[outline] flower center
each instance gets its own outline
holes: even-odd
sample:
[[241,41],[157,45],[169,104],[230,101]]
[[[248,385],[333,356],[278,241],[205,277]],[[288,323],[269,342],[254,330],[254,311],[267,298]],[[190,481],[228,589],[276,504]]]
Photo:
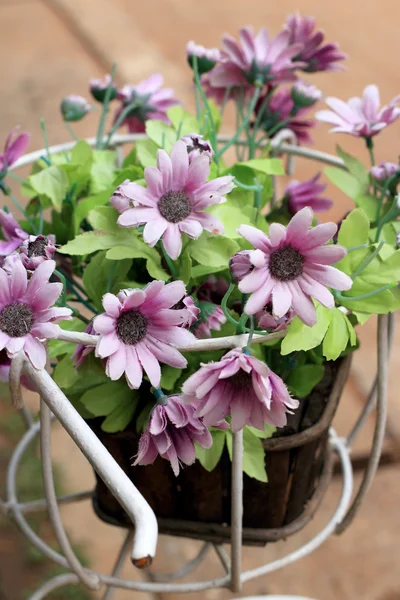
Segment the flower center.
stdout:
[[168,221],[172,223],[177,223],[184,220],[193,211],[189,200],[184,191],[170,191],[163,195],[158,202],[158,208],[162,216]]
[[252,388],[252,374],[248,373],[241,369],[232,376],[229,380],[237,390],[241,392]]
[[46,257],[46,253],[45,249],[47,245],[48,241],[46,237],[42,236],[38,236],[34,241],[28,243],[28,257],[37,257],[41,256]]
[[295,279],[303,273],[304,257],[297,249],[289,245],[287,245],[272,252],[270,256],[269,265],[269,269],[272,276],[276,279],[282,281],[290,281]]
[[171,308],[173,310],[178,310],[185,309],[186,307],[183,301],[183,297],[181,300],[174,304]]
[[22,337],[28,334],[31,330],[34,323],[34,317],[33,310],[28,305],[20,303],[14,303],[4,308],[0,313],[0,329],[12,338]]
[[146,336],[147,328],[147,319],[143,314],[136,310],[129,310],[120,314],[117,320],[116,330],[118,338],[124,343],[128,345],[134,345],[141,341]]

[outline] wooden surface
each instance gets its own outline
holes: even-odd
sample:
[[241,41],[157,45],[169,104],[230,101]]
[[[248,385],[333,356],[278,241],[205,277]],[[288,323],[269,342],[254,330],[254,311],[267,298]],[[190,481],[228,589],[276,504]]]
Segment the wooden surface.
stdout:
[[[193,107],[190,76],[184,53],[186,42],[191,39],[205,45],[217,45],[221,34],[226,31],[234,34],[241,25],[268,26],[272,34],[278,31],[287,14],[298,9],[299,2],[274,3],[263,0],[235,0],[216,2],[212,0],[148,0],[141,2],[130,0],[0,0],[1,52],[0,141],[16,123],[33,134],[30,149],[43,147],[39,119],[45,116],[51,144],[69,140],[59,115],[59,103],[62,96],[72,92],[87,96],[87,80],[107,73],[114,60],[118,61],[120,82],[136,82],[159,70],[165,75],[166,85],[173,87],[189,109]],[[398,466],[391,466],[380,472],[366,505],[350,530],[339,539],[333,538],[315,554],[285,570],[248,584],[244,595],[269,592],[302,594],[321,600],[375,600],[400,599],[400,574],[398,569],[400,520],[398,507],[400,499]],[[378,83],[384,104],[400,93],[398,62],[400,47],[398,24],[400,10],[396,1],[337,0],[333,3],[310,0],[301,0],[302,13],[316,15],[320,27],[325,29],[328,40],[339,41],[342,50],[350,55],[347,72],[323,74],[308,78],[327,94],[345,98],[359,94],[368,83]],[[70,532],[87,546],[95,568],[108,571],[122,537],[121,531],[98,522],[88,503],[82,503],[79,513],[75,507],[62,508]],[[375,329],[373,319],[361,329],[362,348],[355,357],[352,375],[336,419],[338,430],[345,434],[355,418],[374,369]],[[54,454],[63,466],[66,481],[71,490],[85,489],[94,481],[89,468],[63,432],[58,428],[55,433]],[[271,545],[264,549],[245,549],[243,566],[250,568],[277,557],[309,538],[332,512],[340,487],[338,480],[310,530],[287,542]],[[172,538],[163,538],[154,567],[171,571],[195,554],[197,546],[194,542],[183,543]],[[319,149],[334,152],[336,143],[366,159],[366,150],[351,136],[327,134],[328,126],[322,125],[315,130],[314,136]],[[394,441],[400,437],[400,415],[397,380],[400,356],[396,350],[392,359],[389,434]],[[397,160],[400,148],[400,122],[393,125],[377,139],[377,160]],[[328,217],[338,219],[351,205],[342,194],[329,188],[336,202]],[[209,577],[222,573],[214,555],[196,573],[197,577]],[[214,590],[189,597],[208,600],[231,598],[232,593]],[[316,173],[314,165],[298,160],[296,177],[301,179]],[[92,134],[97,115],[91,115],[75,128],[82,135]],[[357,451],[366,451],[370,440],[371,422],[356,446]],[[114,599],[153,598],[145,594],[118,592]],[[128,564],[124,570],[126,576],[143,577]],[[399,333],[394,347],[399,348]],[[175,599],[183,596],[164,596]]]

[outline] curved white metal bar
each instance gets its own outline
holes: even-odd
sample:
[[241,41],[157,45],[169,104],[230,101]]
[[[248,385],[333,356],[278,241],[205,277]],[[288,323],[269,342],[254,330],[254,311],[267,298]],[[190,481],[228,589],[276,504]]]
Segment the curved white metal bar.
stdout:
[[349,456],[348,450],[343,440],[339,439],[333,429],[330,430],[331,443],[334,451],[338,453],[343,471],[343,484],[341,496],[338,506],[334,514],[326,526],[309,542],[295,551],[281,558],[266,565],[247,571],[242,574],[242,583],[283,568],[304,557],[316,550],[335,530],[338,523],[340,523],[348,508],[351,498],[353,486],[353,476],[351,462]]
[[21,410],[24,406],[22,394],[21,383],[20,379],[24,360],[24,352],[19,352],[11,361],[9,376],[9,386],[12,403],[17,410]]
[[[246,346],[248,339],[248,334],[237,335],[217,338],[203,339],[196,339],[190,344],[183,346],[173,344],[178,350],[188,352],[193,352],[209,350],[226,349]],[[99,336],[85,333],[69,331],[60,329],[57,339],[60,340],[95,347],[99,339]],[[252,341],[253,344],[262,343],[267,341],[278,340],[285,336],[286,331],[278,331],[278,332],[266,334],[254,334]]]
[[117,498],[135,525],[135,538],[132,553],[132,560],[139,566],[147,566],[154,556],[156,548],[158,528],[154,513],[146,501],[118,464],[109,453],[94,433],[61,391],[48,373],[44,370],[36,370],[29,361],[25,361],[24,370],[40,392],[43,399],[69,434],[107,486]]
[[40,447],[44,490],[49,518],[54,530],[55,535],[61,549],[71,569],[87,587],[94,590],[99,589],[100,585],[99,578],[86,570],[76,556],[71,546],[63,525],[59,510],[54,486],[54,482],[51,458],[51,411],[41,397],[40,402]]
[[243,430],[232,433],[232,475],[231,498],[231,567],[230,571],[231,577],[231,590],[236,593],[241,591],[242,544],[243,493]]
[[[378,376],[376,376],[365,404],[356,422],[346,440],[347,446],[351,448],[355,440],[362,429],[368,417],[375,407],[378,385]],[[389,313],[388,336],[388,361],[390,358],[396,323],[396,313]]]
[[338,525],[335,532],[339,534],[343,533],[353,520],[370,488],[378,468],[383,446],[386,426],[387,414],[387,405],[389,358],[389,337],[388,328],[389,320],[388,315],[378,315],[378,338],[377,351],[378,369],[376,419],[373,441],[367,467],[357,493],[349,509],[343,519]]
[[210,542],[205,542],[200,549],[196,556],[182,567],[172,572],[159,574],[150,572],[148,574],[150,580],[160,582],[168,582],[176,580],[184,577],[193,571],[203,560],[208,553],[212,545]]
[[59,575],[54,577],[45,583],[30,596],[28,600],[42,600],[46,598],[49,594],[59,588],[69,584],[79,584],[79,579],[77,575],[70,573]]
[[[62,496],[59,496],[56,498],[57,504],[64,504],[83,501],[93,497],[93,490],[86,490],[88,491],[79,492]],[[19,510],[24,514],[42,511],[47,509],[47,503],[45,498],[37,500],[18,504]]]
[[[128,554],[132,544],[134,536],[134,530],[129,530],[122,545],[118,556],[116,562],[112,571],[112,575],[115,577],[119,576],[120,572],[124,565]],[[112,596],[113,596],[116,589],[114,586],[107,586],[102,600],[111,600]]]

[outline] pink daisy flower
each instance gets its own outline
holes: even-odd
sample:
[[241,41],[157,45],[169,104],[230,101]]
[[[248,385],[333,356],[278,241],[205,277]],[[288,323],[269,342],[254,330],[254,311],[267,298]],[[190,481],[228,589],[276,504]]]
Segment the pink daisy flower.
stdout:
[[212,205],[226,202],[224,195],[234,188],[233,176],[225,176],[206,182],[210,172],[209,158],[203,155],[194,159],[190,165],[186,144],[178,140],[174,145],[169,156],[164,150],[158,150],[157,159],[157,167],[146,167],[144,174],[148,188],[132,183],[124,188],[123,192],[133,203],[133,207],[123,212],[118,219],[118,224],[122,227],[134,227],[145,224],[143,239],[151,248],[162,238],[166,252],[174,260],[178,258],[182,249],[182,232],[196,240],[205,229],[216,234],[223,233],[222,223],[212,215],[201,211]]
[[315,18],[311,17],[304,17],[297,14],[289,15],[286,22],[285,29],[290,35],[289,40],[289,44],[301,44],[301,49],[294,59],[301,61],[306,64],[302,67],[303,71],[310,72],[339,70],[343,68],[337,62],[348,57],[339,51],[338,45],[335,43],[323,44],[325,36],[323,30],[314,31],[315,27]]
[[202,420],[195,416],[195,410],[193,406],[183,404],[180,396],[169,396],[165,405],[157,404],[151,414],[148,426],[139,441],[138,453],[134,465],[145,465],[152,464],[159,455],[170,462],[175,476],[179,475],[180,461],[187,465],[194,464],[196,457],[194,442],[205,448],[210,448],[212,444],[212,437]]
[[326,98],[326,103],[333,111],[323,110],[317,112],[315,116],[319,120],[334,125],[334,128],[329,131],[333,132],[341,132],[350,134],[354,136],[369,138],[377,134],[388,125],[398,119],[400,115],[400,108],[396,106],[399,101],[400,96],[395,97],[387,106],[380,107],[380,98],[379,91],[376,85],[368,85],[363,92],[362,98],[354,97],[349,99],[347,103],[337,98],[332,97]]
[[3,153],[0,153],[0,174],[5,172],[7,168],[16,162],[21,155],[25,152],[30,140],[30,133],[24,132],[16,136],[14,140],[13,139],[20,127],[14,127],[6,139]]
[[36,236],[30,235],[28,239],[24,241],[20,247],[20,258],[26,269],[33,271],[37,268],[38,265],[47,260],[51,260],[56,251],[56,247],[54,242],[55,238],[54,235],[49,235],[48,237],[41,235]]
[[196,157],[204,155],[208,157],[211,164],[214,153],[210,142],[203,139],[203,136],[195,133],[184,135],[181,139],[186,145],[187,150],[189,158],[189,165]]
[[319,173],[305,182],[299,182],[295,180],[289,183],[285,189],[284,196],[287,202],[289,212],[293,215],[303,208],[308,206],[315,212],[322,212],[328,210],[333,204],[331,200],[325,197],[319,196],[326,190],[326,185],[319,183],[320,173]]
[[62,283],[49,283],[49,279],[55,268],[55,262],[50,260],[39,265],[28,282],[27,272],[21,261],[17,260],[13,265],[10,276],[0,268],[0,350],[5,348],[9,357],[12,358],[23,349],[34,367],[38,369],[44,369],[46,362],[46,351],[40,340],[56,338],[60,330],[56,322],[57,321],[71,318],[71,310],[67,308],[52,307],[62,292]]
[[[346,253],[346,249],[337,245],[323,245],[333,237],[337,230],[337,225],[333,223],[324,223],[309,230],[313,219],[313,211],[307,207],[301,210],[292,218],[287,227],[276,223],[270,225],[268,236],[254,227],[243,225],[239,228],[238,232],[258,250],[256,258],[257,266],[239,282],[239,288],[242,292],[252,294],[245,305],[245,311],[250,315],[257,314],[272,300],[273,314],[280,319],[292,308],[302,321],[309,326],[316,324],[316,312],[312,297],[328,308],[334,307],[334,297],[326,286],[339,290],[349,290],[352,284],[352,278],[330,265],[342,259]],[[264,254],[262,266],[260,252]]]
[[0,225],[4,240],[0,240],[0,256],[6,256],[16,250],[21,245],[23,241],[29,239],[29,234],[21,229],[18,222],[15,221],[10,213],[6,213],[4,210],[0,209]]
[[123,121],[121,125],[127,125],[129,133],[145,133],[145,122],[150,119],[159,120],[169,124],[170,122],[167,116],[168,109],[180,103],[174,96],[174,91],[169,88],[162,88],[163,84],[163,78],[161,74],[155,74],[136,85],[128,84],[123,87],[118,93],[118,99],[122,102],[114,117],[115,123],[123,110],[130,104],[134,103],[134,105]]
[[182,327],[190,328],[197,320],[200,312],[200,308],[196,304],[191,296],[184,296],[181,300],[171,307],[173,310],[182,309],[186,309],[187,319],[186,321],[182,323]]
[[106,375],[115,381],[125,374],[129,387],[136,389],[140,387],[144,369],[152,385],[158,389],[160,383],[161,373],[159,361],[177,368],[184,368],[188,362],[172,344],[181,345],[194,342],[194,336],[182,326],[189,318],[187,309],[173,309],[173,306],[185,296],[185,286],[180,280],[166,285],[161,281],[153,281],[143,289],[122,290],[117,296],[107,292],[103,297],[103,306],[106,312],[94,318],[93,325],[95,330],[100,336],[96,348],[96,355],[106,359]]
[[289,44],[289,32],[281,32],[271,41],[265,27],[255,36],[251,27],[246,27],[239,30],[239,43],[229,34],[223,35],[222,42],[223,50],[221,54],[221,60],[209,74],[208,80],[211,86],[217,88],[239,87],[248,88],[253,86],[258,79],[263,83],[271,81],[289,81],[294,79],[293,69],[303,63],[293,63],[293,59],[301,49],[301,44]]
[[227,353],[220,361],[201,365],[200,369],[185,382],[182,389],[184,401],[194,405],[196,409],[195,416],[202,418],[205,425],[212,426],[221,423],[230,413],[232,431],[238,431],[248,424],[263,431],[266,423],[279,427],[283,427],[287,420],[286,413],[298,407],[299,401],[291,398],[287,389],[281,378],[271,371],[266,364],[237,348]]
[[226,323],[227,319],[221,307],[211,303],[207,302],[199,302],[200,307],[207,305],[207,308],[204,309],[206,312],[205,318],[201,321],[197,321],[193,330],[194,335],[200,339],[211,338],[211,330],[220,331],[222,325]]
[[189,64],[193,69],[194,65],[194,57],[196,57],[197,67],[199,73],[202,74],[207,72],[211,70],[220,59],[221,54],[219,49],[215,48],[205,48],[204,46],[196,44],[194,41],[189,41],[186,48],[186,52],[187,58]]
[[259,327],[262,329],[273,331],[281,331],[286,329],[295,316],[294,310],[290,309],[282,318],[278,318],[273,314],[272,309],[272,303],[267,304],[261,311],[257,312],[255,316]]

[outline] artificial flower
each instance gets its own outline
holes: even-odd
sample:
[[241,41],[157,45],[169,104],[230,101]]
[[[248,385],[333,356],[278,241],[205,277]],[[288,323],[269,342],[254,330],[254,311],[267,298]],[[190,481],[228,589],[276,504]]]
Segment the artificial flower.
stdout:
[[194,405],[196,409],[195,415],[203,419],[204,425],[211,426],[218,424],[230,414],[232,431],[237,432],[245,426],[250,425],[263,431],[266,423],[279,427],[283,427],[287,420],[286,413],[298,407],[299,402],[291,397],[282,380],[268,368],[266,364],[237,348],[229,352],[219,361],[201,365],[200,369],[185,382],[182,389],[184,401]]
[[221,307],[209,302],[199,302],[200,309],[203,309],[204,314],[203,318],[197,321],[193,330],[194,335],[198,338],[211,338],[211,330],[219,331],[227,319]]
[[203,46],[197,44],[193,41],[189,41],[186,48],[186,53],[189,65],[193,68],[194,66],[194,58],[196,58],[197,68],[199,74],[205,73],[211,70],[220,59],[221,53],[217,48],[212,48],[208,49]]
[[[81,366],[81,365],[89,354],[94,351],[94,346],[88,346],[81,344],[77,344],[75,349],[71,357],[74,361],[74,367],[77,368]],[[96,334],[93,324],[93,319],[91,319],[83,332],[92,335]]]
[[322,94],[320,90],[315,86],[299,80],[295,82],[291,89],[291,96],[294,103],[297,108],[303,108],[312,106],[318,101],[322,98]]
[[130,188],[123,191],[135,206],[123,212],[118,219],[118,224],[122,227],[134,227],[145,224],[143,239],[148,245],[153,246],[162,238],[166,252],[174,260],[178,258],[182,249],[182,241],[181,232],[196,240],[204,230],[219,234],[223,232],[223,227],[220,221],[211,214],[202,211],[212,205],[225,202],[224,194],[229,193],[234,187],[233,176],[225,176],[206,182],[210,172],[209,158],[203,155],[196,158],[190,164],[185,142],[177,141],[174,145],[169,156],[164,150],[157,150],[157,167],[146,167],[144,172],[147,188],[132,183]]
[[61,294],[63,287],[61,283],[49,283],[49,279],[55,268],[55,262],[51,260],[46,261],[38,266],[28,281],[28,274],[21,261],[17,260],[13,265],[10,276],[0,268],[0,350],[5,348],[9,357],[13,358],[19,352],[23,350],[35,368],[44,369],[46,362],[46,351],[40,340],[56,338],[60,330],[54,322],[71,318],[71,310],[67,308],[52,307]]
[[311,144],[313,140],[309,132],[310,128],[315,127],[315,122],[311,119],[306,119],[302,118],[308,113],[311,107],[296,108],[292,95],[290,90],[285,88],[277,90],[272,96],[266,95],[262,96],[257,103],[255,113],[262,129],[268,133],[269,137],[273,138],[281,129],[290,129],[295,135],[299,144]]
[[26,269],[32,271],[36,269],[38,265],[47,260],[52,259],[54,254],[56,251],[56,246],[54,243],[54,235],[45,236],[41,235],[36,236],[30,235],[28,239],[24,240],[19,249],[20,254],[19,255]]
[[187,134],[180,139],[186,144],[186,146],[189,158],[189,164],[196,158],[203,155],[208,157],[210,163],[212,162],[212,158],[214,154],[210,141],[203,140],[203,136],[195,133]]
[[197,321],[199,313],[200,313],[200,309],[195,303],[192,297],[186,294],[181,300],[171,307],[173,310],[177,310],[186,309],[187,318],[185,322],[184,321],[181,326],[189,328]]
[[3,174],[7,169],[9,167],[16,162],[19,157],[25,152],[30,140],[30,134],[26,132],[22,132],[13,139],[20,127],[15,127],[7,137],[3,153],[0,153],[0,174]]
[[289,44],[298,44],[302,47],[294,59],[303,63],[302,70],[307,72],[328,71],[338,70],[343,68],[338,62],[348,57],[345,54],[341,53],[336,43],[323,44],[324,40],[324,32],[320,30],[314,32],[315,26],[315,18],[311,17],[304,17],[297,14],[288,16],[285,26],[285,31],[289,33]]
[[255,36],[250,26],[240,29],[238,42],[231,36],[227,34],[223,36],[222,41],[223,48],[220,61],[217,65],[209,74],[209,82],[212,87],[225,89],[231,87],[251,88],[257,83],[262,84],[273,81],[275,83],[294,79],[293,70],[301,63],[297,63],[292,60],[301,49],[301,44],[289,44],[289,32],[281,32],[271,41],[265,27]]
[[166,285],[163,281],[153,281],[143,289],[130,289],[121,291],[117,296],[107,292],[103,297],[103,306],[106,312],[94,318],[93,327],[100,337],[96,347],[96,356],[106,359],[106,375],[115,381],[125,374],[129,386],[136,389],[140,387],[144,369],[153,387],[159,387],[161,374],[159,361],[177,368],[184,368],[188,362],[172,344],[182,345],[193,342],[194,336],[182,326],[188,321],[188,310],[171,308],[186,295],[184,284],[180,280]]
[[326,185],[318,182],[320,176],[320,172],[313,177],[303,182],[299,182],[295,180],[289,183],[286,187],[284,193],[284,200],[286,200],[289,212],[293,215],[303,208],[308,206],[315,212],[322,212],[329,209],[332,205],[332,201],[325,197],[319,196],[326,190]]
[[12,214],[0,209],[0,225],[4,240],[0,240],[0,256],[7,256],[16,250],[23,242],[29,238],[29,234],[22,230],[18,222],[13,219]]
[[174,98],[174,91],[169,88],[162,88],[163,82],[163,78],[161,74],[155,74],[136,85],[128,84],[119,90],[117,98],[121,101],[121,105],[118,109],[114,117],[114,123],[118,120],[123,111],[130,105],[132,106],[120,125],[126,125],[130,133],[145,132],[145,124],[148,119],[159,120],[169,124],[170,122],[167,115],[168,109],[178,104],[178,100]]
[[321,110],[316,113],[316,118],[321,121],[334,125],[335,127],[329,131],[347,133],[359,137],[371,138],[400,117],[400,108],[397,106],[400,96],[395,97],[387,106],[380,107],[380,96],[379,91],[376,85],[368,85],[364,90],[361,98],[357,97],[351,98],[346,102],[334,97],[328,97],[325,102],[333,111]]
[[236,283],[240,282],[245,276],[251,273],[255,266],[263,266],[265,261],[264,259],[264,255],[261,251],[255,250],[249,251],[245,250],[238,252],[232,256],[229,262],[229,267],[232,280]]
[[[243,225],[238,230],[243,237],[264,254],[264,264],[255,268],[239,282],[240,292],[251,294],[245,306],[245,312],[250,315],[255,314],[271,301],[274,315],[280,319],[292,308],[303,322],[309,326],[316,324],[316,312],[312,297],[328,308],[334,308],[334,297],[326,286],[339,290],[349,290],[352,284],[351,277],[331,266],[346,255],[346,249],[337,245],[323,245],[333,237],[337,229],[337,225],[333,223],[325,223],[310,229],[313,218],[313,211],[307,206],[293,216],[287,227],[277,223],[270,224],[268,236],[253,226]],[[257,260],[261,257],[258,253]]]
[[294,311],[291,309],[282,317],[279,318],[274,315],[272,311],[272,303],[270,302],[260,311],[255,314],[255,317],[259,327],[266,330],[273,331],[280,331],[285,330],[293,319],[295,315]]
[[70,95],[62,99],[60,107],[61,113],[64,120],[68,122],[79,121],[89,112],[92,108],[91,104],[83,97],[78,95]]
[[370,173],[373,178],[379,181],[385,180],[391,177],[397,173],[400,172],[400,168],[399,164],[388,162],[381,162],[380,165],[375,165],[370,168]]
[[194,464],[196,457],[194,442],[205,448],[210,448],[212,444],[212,436],[202,420],[195,416],[195,408],[183,403],[180,396],[176,395],[168,397],[166,405],[157,404],[152,411],[147,428],[140,438],[137,456],[134,465],[145,465],[152,464],[159,455],[170,462],[175,476],[179,475],[180,461],[186,465]]
[[[9,383],[9,377],[11,364],[11,360],[8,356],[6,350],[0,350],[0,382],[5,383]],[[20,379],[22,386],[31,391],[37,391],[36,387],[31,382],[29,378],[23,374],[22,374]]]
[[89,82],[89,89],[94,99],[99,102],[103,103],[108,89],[111,85],[111,92],[110,90],[109,97],[109,102],[115,99],[117,95],[118,91],[116,86],[110,84],[112,83],[111,75],[107,74],[103,80],[99,79],[91,79]]

